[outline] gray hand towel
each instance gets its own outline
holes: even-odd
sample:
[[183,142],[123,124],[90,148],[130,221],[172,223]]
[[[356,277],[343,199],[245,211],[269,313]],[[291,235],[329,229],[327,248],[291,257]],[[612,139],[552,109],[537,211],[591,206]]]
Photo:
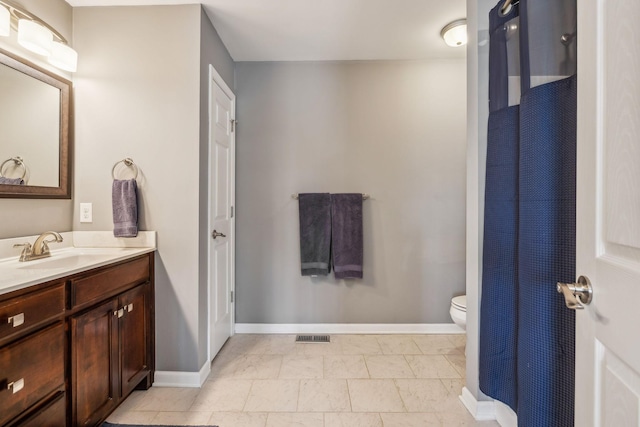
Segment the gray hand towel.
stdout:
[[329,193],[304,193],[299,195],[300,239],[301,263],[301,276],[328,275],[330,271],[331,218],[331,199]]
[[138,232],[137,184],[134,178],[129,180],[114,180],[112,187],[112,204],[113,210],[114,232],[114,237],[136,237]]
[[0,177],[0,184],[11,185],[23,185],[25,184],[23,179],[21,178],[12,178]]
[[336,279],[357,278],[363,278],[363,226],[362,207],[363,201],[362,194],[331,194],[332,218],[332,250],[334,275]]

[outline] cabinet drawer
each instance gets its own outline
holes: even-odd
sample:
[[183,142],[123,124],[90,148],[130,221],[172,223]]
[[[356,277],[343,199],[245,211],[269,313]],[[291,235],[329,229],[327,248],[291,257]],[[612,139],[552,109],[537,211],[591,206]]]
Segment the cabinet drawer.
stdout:
[[66,427],[66,401],[64,392],[60,391],[51,401],[15,425],[15,427]]
[[0,342],[10,337],[15,336],[20,333],[49,320],[56,318],[64,313],[65,303],[64,284],[60,283],[54,287],[13,298],[0,303]]
[[55,325],[5,347],[0,350],[0,426],[4,424],[64,385],[64,350],[65,337],[63,324],[59,323]]
[[89,276],[73,280],[71,283],[71,299],[72,307],[80,306],[90,302],[98,302],[125,290],[135,285],[148,280],[150,276],[149,261],[149,257],[145,256],[123,264],[109,268]]

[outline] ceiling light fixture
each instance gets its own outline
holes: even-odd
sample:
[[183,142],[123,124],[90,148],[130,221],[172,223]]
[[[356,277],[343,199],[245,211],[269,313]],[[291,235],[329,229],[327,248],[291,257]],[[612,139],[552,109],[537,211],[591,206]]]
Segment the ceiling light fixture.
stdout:
[[[9,21],[7,27],[16,29],[18,33],[18,43],[25,48],[37,54],[48,57],[50,63],[58,68],[71,72],[75,72],[77,68],[77,52],[68,46],[67,40],[56,30],[44,21],[20,6],[11,3],[5,0],[0,0],[0,36],[10,36],[10,30],[4,31],[5,22]],[[8,20],[7,19],[4,12],[7,12]]]
[[442,29],[440,34],[443,39],[448,46],[454,47],[458,47],[467,44],[467,26],[466,19],[459,19],[448,24]]

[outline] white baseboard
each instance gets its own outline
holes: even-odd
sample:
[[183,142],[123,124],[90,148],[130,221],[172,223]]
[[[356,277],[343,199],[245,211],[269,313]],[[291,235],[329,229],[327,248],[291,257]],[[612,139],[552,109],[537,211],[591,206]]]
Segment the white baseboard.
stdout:
[[466,387],[463,387],[460,399],[470,413],[477,421],[494,420],[496,419],[496,413],[494,401],[478,401]]
[[158,387],[177,387],[200,388],[210,374],[211,368],[211,361],[206,361],[199,372],[169,371],[156,371],[154,375],[154,382],[153,386]]
[[517,427],[517,416],[515,412],[507,405],[502,402],[496,400],[495,403],[496,421],[503,427]]
[[501,427],[517,427],[517,415],[509,406],[497,400],[487,401],[478,401],[468,389],[464,386],[460,399],[470,413],[477,421],[496,420]]
[[288,334],[311,333],[346,334],[459,334],[464,334],[465,331],[453,323],[437,324],[337,324],[333,323],[325,324],[277,324],[255,323],[235,323],[235,333],[246,334]]

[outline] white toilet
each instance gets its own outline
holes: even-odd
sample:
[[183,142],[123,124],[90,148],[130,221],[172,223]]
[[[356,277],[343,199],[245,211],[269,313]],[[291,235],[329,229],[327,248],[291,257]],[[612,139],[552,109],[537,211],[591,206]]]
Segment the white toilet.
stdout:
[[452,298],[451,303],[450,314],[452,319],[454,323],[466,331],[466,305],[467,307],[466,295],[456,296],[457,297]]

